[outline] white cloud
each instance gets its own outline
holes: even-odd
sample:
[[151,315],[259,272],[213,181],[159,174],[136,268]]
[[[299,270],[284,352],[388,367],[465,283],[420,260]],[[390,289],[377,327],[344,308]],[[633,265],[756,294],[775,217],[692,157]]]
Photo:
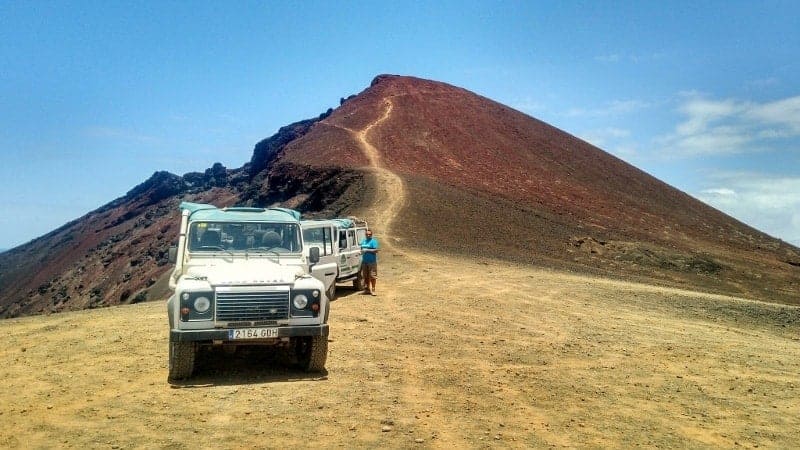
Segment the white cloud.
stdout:
[[768,77],[764,78],[753,80],[747,83],[749,85],[758,88],[765,88],[777,85],[781,82],[777,77]]
[[647,54],[628,54],[612,53],[595,56],[593,60],[603,63],[610,64],[622,62],[639,63],[660,60],[667,55],[663,52],[655,52]]
[[632,99],[630,100],[615,100],[597,108],[573,108],[567,111],[565,115],[568,117],[598,117],[615,116],[632,113],[650,107],[650,103],[640,100]]
[[96,126],[97,127],[90,127],[85,130],[85,134],[91,138],[102,139],[131,142],[139,144],[158,144],[163,140],[153,136],[147,135],[130,130],[120,128],[116,128]]
[[689,117],[686,121],[678,125],[676,130],[679,135],[688,136],[700,133],[706,131],[710,124],[723,118],[736,114],[741,108],[733,100],[711,101],[697,98],[690,100],[682,105],[679,110]]
[[600,55],[595,57],[595,60],[600,62],[607,63],[614,63],[618,62],[623,58],[618,54],[610,54],[606,55]]
[[791,97],[770,102],[758,103],[729,99],[715,100],[705,98],[695,92],[682,94],[684,100],[677,110],[686,117],[670,134],[657,138],[656,143],[660,145],[667,154],[685,156],[697,156],[717,154],[732,154],[767,150],[775,140],[793,138],[800,136],[800,96]]
[[619,157],[626,160],[629,160],[639,156],[637,149],[633,146],[629,145],[617,145],[610,149],[610,152]]
[[608,135],[609,135],[616,138],[621,138],[630,136],[630,131],[628,130],[613,127],[609,127],[604,130]]
[[579,134],[580,138],[598,147],[602,147],[610,141],[612,141],[627,138],[631,134],[629,130],[612,127],[606,127],[606,128],[591,130]]
[[796,96],[790,98],[754,106],[745,111],[745,116],[764,123],[784,127],[795,135],[800,134],[800,96]]
[[542,112],[546,110],[546,107],[541,103],[533,100],[529,98],[519,99],[508,104],[515,109],[524,112],[531,114]]
[[775,176],[770,174],[737,172],[735,173],[716,173],[709,179],[709,187],[700,191],[696,197],[722,211],[752,226],[773,236],[777,236],[796,245],[800,242],[800,177]]
[[711,189],[705,189],[701,191],[701,194],[707,195],[711,196],[726,197],[736,196],[736,192],[734,190],[727,188],[713,188]]
[[638,153],[635,147],[628,138],[631,136],[630,130],[613,127],[606,127],[587,131],[576,135],[581,139],[597,147],[605,150],[624,159],[628,159],[636,157]]

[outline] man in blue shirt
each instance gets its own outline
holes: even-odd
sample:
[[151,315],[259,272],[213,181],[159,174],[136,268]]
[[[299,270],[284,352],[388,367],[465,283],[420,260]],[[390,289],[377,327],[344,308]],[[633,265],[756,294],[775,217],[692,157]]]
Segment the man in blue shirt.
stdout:
[[366,289],[366,293],[376,296],[375,288],[377,276],[377,261],[378,243],[377,239],[373,237],[372,231],[368,229],[366,232],[366,238],[361,241],[360,245],[362,252],[362,264],[361,269]]

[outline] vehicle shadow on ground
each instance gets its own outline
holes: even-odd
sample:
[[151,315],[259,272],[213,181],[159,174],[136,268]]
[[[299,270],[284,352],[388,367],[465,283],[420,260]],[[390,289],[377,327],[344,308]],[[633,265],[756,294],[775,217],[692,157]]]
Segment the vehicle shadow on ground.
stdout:
[[187,380],[175,381],[171,383],[173,388],[199,388],[217,386],[256,384],[278,382],[319,381],[327,380],[328,375],[327,371],[319,372],[307,372],[298,367],[292,350],[283,348],[252,346],[238,348],[235,352],[227,351],[221,348],[204,348],[199,351],[195,363],[194,375]]
[[357,290],[351,286],[337,286],[336,295],[333,301],[334,303],[339,300],[354,300],[359,298],[363,296],[368,296],[364,290]]

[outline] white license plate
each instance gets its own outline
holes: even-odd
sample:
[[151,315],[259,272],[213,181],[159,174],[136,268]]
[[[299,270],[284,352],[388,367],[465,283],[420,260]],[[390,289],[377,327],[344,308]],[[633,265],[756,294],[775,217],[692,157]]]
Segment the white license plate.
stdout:
[[247,328],[245,329],[233,329],[229,330],[228,337],[231,340],[250,339],[254,339],[277,338],[279,334],[279,328]]

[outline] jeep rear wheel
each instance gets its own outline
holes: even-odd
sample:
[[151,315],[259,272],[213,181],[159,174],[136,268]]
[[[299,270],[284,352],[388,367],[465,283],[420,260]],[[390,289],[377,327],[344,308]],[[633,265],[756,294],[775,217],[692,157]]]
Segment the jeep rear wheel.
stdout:
[[327,336],[314,336],[312,337],[301,337],[297,339],[296,348],[296,352],[299,364],[302,369],[308,372],[320,372],[325,370],[325,364],[327,359],[328,349],[328,343]]
[[190,377],[193,373],[196,353],[196,345],[192,342],[170,342],[169,347],[169,370],[168,381],[182,380]]

